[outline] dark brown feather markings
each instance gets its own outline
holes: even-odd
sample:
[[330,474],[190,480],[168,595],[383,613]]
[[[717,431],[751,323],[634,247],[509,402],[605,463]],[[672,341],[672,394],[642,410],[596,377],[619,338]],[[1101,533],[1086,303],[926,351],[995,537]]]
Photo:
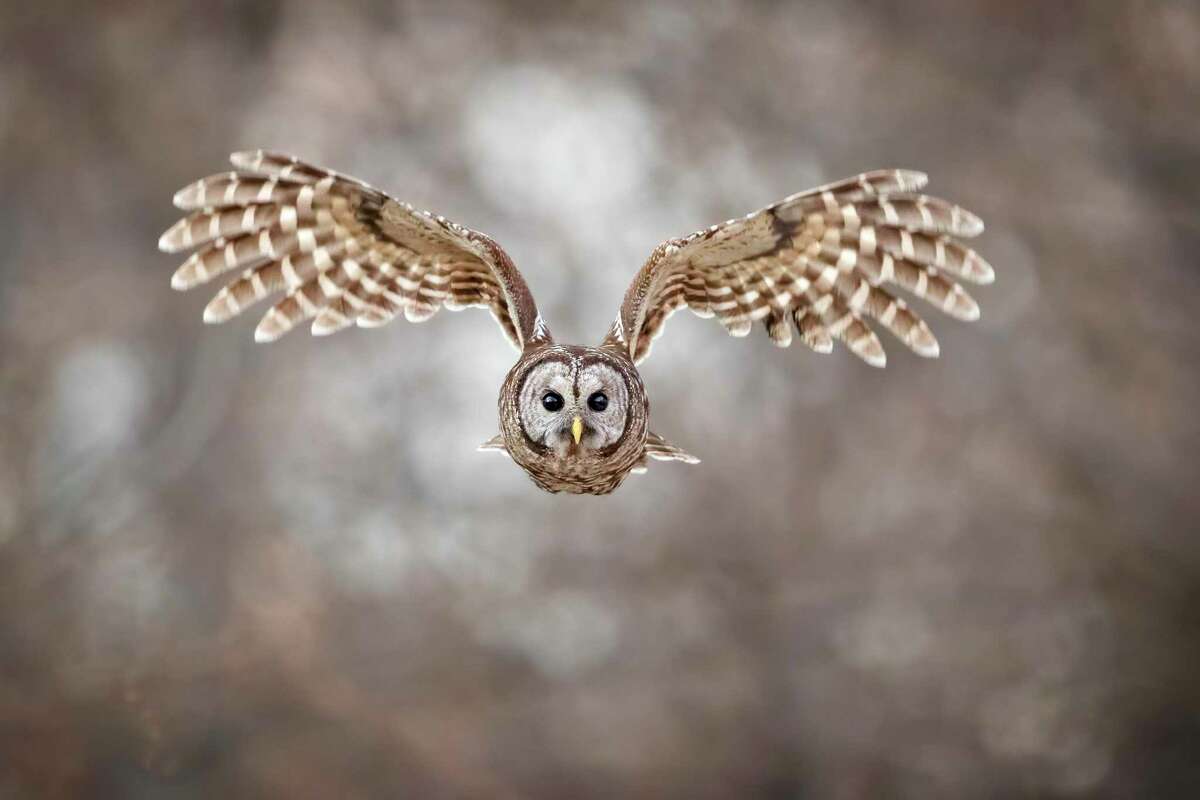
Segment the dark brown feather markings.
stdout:
[[[951,203],[916,192],[926,182],[923,174],[895,169],[867,173],[791,196],[765,209],[658,245],[631,281],[616,319],[598,348],[556,345],[523,278],[505,251],[486,235],[399,202],[359,180],[278,154],[256,151],[232,155],[235,170],[199,180],[176,193],[175,204],[190,213],[164,233],[158,245],[165,251],[194,250],[171,280],[174,288],[187,289],[240,270],[206,307],[205,321],[223,322],[278,291],[287,292],[262,318],[254,334],[261,341],[274,340],[310,318],[314,335],[330,334],[348,326],[377,327],[400,315],[419,323],[445,308],[485,307],[521,354],[501,388],[498,406],[501,433],[480,448],[505,451],[545,490],[607,495],[651,459],[697,463],[697,459],[648,430],[649,403],[637,368],[675,310],[686,307],[701,317],[714,317],[733,336],[744,336],[759,323],[776,345],[787,347],[797,333],[802,344],[826,353],[837,339],[870,364],[882,367],[887,359],[877,335],[864,320],[872,319],[920,355],[937,356],[939,346],[925,322],[884,287],[893,284],[962,320],[977,319],[979,307],[956,280],[991,283],[993,270],[977,253],[958,242],[984,230],[978,217]],[[524,429],[518,407],[521,382],[533,367],[557,358],[573,365],[578,396],[580,370],[589,362],[603,362],[620,376],[629,400],[623,428],[612,443],[594,449],[570,447],[565,457],[533,440]]]

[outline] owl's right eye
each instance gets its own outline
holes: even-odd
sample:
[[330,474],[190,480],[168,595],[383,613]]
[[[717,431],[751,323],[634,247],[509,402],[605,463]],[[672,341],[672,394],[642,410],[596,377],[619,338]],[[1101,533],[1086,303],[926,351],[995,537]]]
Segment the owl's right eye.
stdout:
[[564,401],[561,395],[553,391],[549,391],[542,397],[542,405],[547,411],[556,412],[562,409],[564,405]]

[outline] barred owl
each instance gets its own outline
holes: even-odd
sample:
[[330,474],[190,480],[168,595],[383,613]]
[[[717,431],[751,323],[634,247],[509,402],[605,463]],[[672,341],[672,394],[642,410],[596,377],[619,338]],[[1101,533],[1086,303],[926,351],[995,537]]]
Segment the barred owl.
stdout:
[[994,279],[990,265],[955,239],[977,236],[984,228],[979,218],[958,206],[920,193],[926,175],[904,170],[875,171],[799,193],[756,212],[659,245],[634,277],[611,328],[597,347],[556,344],[528,288],[509,256],[488,236],[409,206],[358,180],[281,155],[258,151],[233,154],[234,170],[199,180],[175,194],[175,205],[191,213],[164,233],[158,245],[167,252],[196,248],[172,277],[173,288],[189,289],[235,270],[239,275],[219,291],[203,312],[205,323],[222,323],[278,290],[286,294],[264,314],[255,331],[257,341],[273,341],[310,318],[313,335],[331,334],[349,325],[377,328],[401,314],[412,323],[426,320],[441,309],[487,308],[520,355],[501,386],[498,405],[500,433],[479,448],[507,453],[543,490],[607,495],[631,473],[644,471],[649,459],[698,463],[698,459],[648,429],[649,402],[637,369],[673,312],[685,307],[701,317],[714,317],[732,336],[746,336],[757,321],[774,344],[786,348],[795,337],[817,352],[828,353],[836,339],[869,365],[884,367],[886,354],[868,318],[922,356],[937,357],[939,345],[925,322],[889,289],[895,285],[964,321],[978,318],[978,307],[956,279],[985,284]]

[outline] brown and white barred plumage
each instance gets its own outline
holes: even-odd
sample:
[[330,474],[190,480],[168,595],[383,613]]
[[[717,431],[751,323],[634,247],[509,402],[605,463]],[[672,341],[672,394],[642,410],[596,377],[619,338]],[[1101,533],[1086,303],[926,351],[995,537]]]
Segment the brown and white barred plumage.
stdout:
[[[486,236],[395,201],[361,181],[304,164],[293,158],[260,152],[234,154],[231,161],[241,170],[211,176],[187,186],[174,196],[176,206],[193,212],[160,237],[159,248],[172,252],[199,246],[172,277],[176,289],[188,289],[238,269],[240,275],[219,291],[203,312],[206,323],[221,323],[278,290],[286,291],[286,296],[267,311],[254,332],[258,342],[273,341],[310,318],[313,335],[331,334],[353,323],[366,328],[385,324],[401,312],[412,323],[426,320],[444,306],[453,310],[474,306],[489,308],[510,340],[520,348],[533,333],[536,311],[523,280],[501,249]],[[510,308],[509,297],[522,294],[528,302]]]
[[[648,432],[649,404],[642,381],[634,364],[622,350],[543,344],[527,350],[506,376],[499,398],[500,437],[509,456],[521,466],[539,487],[551,492],[566,491],[574,493],[609,494],[635,469],[644,471],[647,454],[661,450],[662,438]],[[615,445],[604,450],[582,452],[571,458],[559,459],[525,435],[516,405],[521,395],[520,386],[533,366],[544,363],[548,359],[585,364],[590,361],[603,361],[622,375],[631,394],[622,435]],[[679,450],[679,460],[696,460]],[[653,437],[655,444],[648,444],[648,437]]]
[[984,224],[972,213],[939,199],[916,193],[927,181],[925,174],[889,169],[869,173],[794,195],[770,207],[658,246],[635,279],[606,341],[626,344],[636,363],[644,359],[669,316],[685,306],[701,317],[715,316],[732,336],[745,336],[759,320],[774,343],[784,348],[791,345],[793,326],[804,344],[819,352],[829,352],[836,338],[872,366],[885,366],[886,356],[878,337],[863,320],[871,317],[920,356],[937,357],[940,347],[926,324],[904,302],[887,291],[885,284],[896,284],[964,321],[978,319],[978,305],[953,278],[984,284],[993,281],[993,270],[980,256],[952,239],[981,234]]
[[[701,317],[715,316],[732,336],[745,336],[758,321],[776,345],[788,347],[794,335],[817,352],[829,352],[836,338],[871,366],[885,365],[884,347],[866,320],[873,320],[921,356],[936,357],[940,347],[925,322],[887,287],[894,284],[964,321],[979,318],[979,308],[958,282],[990,283],[994,272],[983,259],[955,239],[977,236],[984,228],[978,217],[953,204],[919,193],[927,178],[921,173],[899,170],[876,171],[794,195],[760,211],[657,246],[630,286],[615,322],[597,349],[556,345],[519,271],[499,245],[485,235],[401,203],[361,181],[312,166],[287,156],[259,151],[232,155],[235,170],[197,181],[175,195],[175,205],[191,213],[160,237],[161,250],[196,249],[171,279],[175,289],[188,289],[234,271],[238,275],[219,291],[203,312],[206,323],[223,322],[277,291],[285,294],[264,314],[255,331],[257,341],[272,341],[309,319],[313,335],[331,334],[348,326],[377,327],[401,314],[411,322],[424,321],[443,308],[487,307],[521,355],[502,387],[499,403],[501,433],[480,448],[506,451],[544,490],[602,494],[613,491],[629,473],[645,471],[647,459],[698,461],[647,429],[649,407],[637,368],[673,312],[685,306]],[[603,448],[589,451],[577,430],[563,455],[532,440],[523,427],[518,401],[520,385],[533,367],[557,360],[569,365],[573,375],[588,364],[602,364],[629,393],[621,438]]]

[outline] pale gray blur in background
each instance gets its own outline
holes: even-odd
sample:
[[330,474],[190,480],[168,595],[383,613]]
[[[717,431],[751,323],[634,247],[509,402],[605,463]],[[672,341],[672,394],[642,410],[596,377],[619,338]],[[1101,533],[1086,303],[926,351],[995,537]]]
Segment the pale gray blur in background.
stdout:
[[[0,21],[0,797],[661,797],[666,798],[1195,797],[1200,778],[1199,306],[1200,8],[1194,2],[626,3],[38,3],[36,12],[6,0]],[[169,290],[177,258],[155,251],[177,187],[225,167],[228,151],[261,146],[300,154],[495,236],[519,263],[560,341],[598,342],[634,272],[656,244],[827,180],[892,165],[929,171],[932,190],[981,214],[989,228],[977,243],[999,278],[977,292],[983,320],[970,326],[928,310],[943,358],[926,362],[889,340],[889,368],[873,371],[841,349],[828,356],[727,337],[717,324],[678,314],[644,367],[655,429],[705,460],[697,467],[658,463],[606,499],[547,496],[505,459],[473,450],[497,431],[495,394],[515,356],[486,312],[441,313],[429,323],[254,345],[254,314],[217,329],[200,323],[207,293]]]

